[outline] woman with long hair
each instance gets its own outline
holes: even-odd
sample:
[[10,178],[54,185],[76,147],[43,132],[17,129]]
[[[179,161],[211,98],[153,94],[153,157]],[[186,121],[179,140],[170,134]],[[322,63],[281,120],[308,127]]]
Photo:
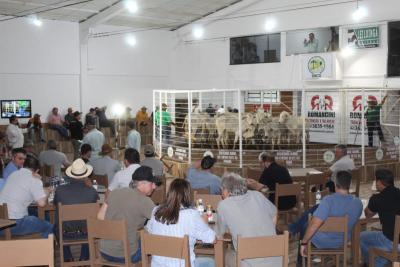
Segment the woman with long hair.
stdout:
[[[171,184],[165,201],[153,210],[152,216],[147,226],[148,232],[152,234],[176,237],[182,237],[187,234],[189,238],[190,259],[192,267],[209,267],[214,266],[214,259],[206,257],[200,257],[196,258],[194,252],[194,246],[197,239],[205,243],[214,243],[216,238],[215,233],[208,225],[206,216],[201,216],[198,211],[192,208],[191,203],[191,190],[190,185],[186,180],[180,179],[175,179]],[[151,267],[180,267],[185,265],[183,260],[157,256],[152,256]]]

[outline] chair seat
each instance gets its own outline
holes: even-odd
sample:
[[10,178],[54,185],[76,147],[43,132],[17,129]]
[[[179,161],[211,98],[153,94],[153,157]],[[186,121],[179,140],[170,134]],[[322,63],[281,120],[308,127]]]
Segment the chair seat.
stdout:
[[214,246],[211,246],[208,244],[205,245],[201,243],[199,243],[195,245],[195,254],[204,255],[214,255],[215,253]]
[[[120,266],[124,267],[126,265],[123,263],[119,263],[108,261],[104,259],[97,259],[94,261],[96,265],[107,266],[111,266],[120,267]],[[130,266],[133,267],[142,267],[141,262],[137,263],[130,263]],[[89,264],[90,266],[90,261]]]
[[69,240],[65,240],[64,238],[63,243],[65,245],[72,245],[83,244],[87,244],[88,242],[88,240],[87,239],[83,239]]
[[90,265],[90,261],[88,260],[86,261],[77,261],[67,262],[63,262],[63,264],[62,265],[67,267],[69,266],[73,267],[71,266],[88,266]]

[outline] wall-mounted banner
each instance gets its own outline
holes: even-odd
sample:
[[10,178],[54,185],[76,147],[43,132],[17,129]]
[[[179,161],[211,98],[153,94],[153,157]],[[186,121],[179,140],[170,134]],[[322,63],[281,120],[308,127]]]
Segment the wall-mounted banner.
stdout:
[[324,78],[327,79],[333,79],[333,57],[331,53],[323,53],[325,54],[320,54],[304,55],[302,60],[303,72],[303,80],[318,79]]
[[380,43],[380,37],[379,26],[369,26],[371,27],[366,27],[349,29],[347,30],[348,44],[349,47],[360,48],[374,48],[379,47]]

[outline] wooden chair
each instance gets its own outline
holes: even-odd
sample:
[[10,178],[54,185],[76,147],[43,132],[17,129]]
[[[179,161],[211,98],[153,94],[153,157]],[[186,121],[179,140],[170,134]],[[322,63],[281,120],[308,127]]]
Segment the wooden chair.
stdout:
[[[307,209],[308,209],[316,205],[316,192],[308,192],[308,200],[309,206],[307,207],[304,208]],[[319,192],[321,192],[321,199],[326,196],[330,194],[328,187],[323,190]]]
[[[125,220],[114,221],[108,220],[99,220],[91,218],[87,219],[88,225],[88,236],[90,255],[90,265],[91,267],[107,265],[105,266],[122,266],[131,267],[135,266],[139,267],[140,265],[131,263],[130,256],[130,249],[128,237],[127,225]],[[100,254],[99,245],[100,239],[113,240],[118,240],[122,242],[122,246],[124,250],[125,263],[114,263],[104,260]]]
[[0,241],[0,256],[1,266],[45,266],[54,267],[54,238],[52,234],[46,239],[40,238],[41,239],[19,240],[14,240]]
[[369,248],[369,265],[370,267],[374,267],[375,265],[375,257],[382,257],[392,262],[399,261],[399,255],[398,250],[400,231],[400,215],[397,215],[395,221],[395,226],[393,238],[393,247],[391,251],[384,251],[380,249],[376,248]]
[[205,206],[206,208],[206,205],[211,205],[213,210],[216,211],[217,208],[220,201],[222,201],[222,197],[219,195],[206,194],[198,193],[198,191],[194,191],[194,201],[197,201],[198,199],[202,199],[203,203]]
[[96,218],[99,208],[99,203],[91,203],[68,205],[62,205],[62,203],[58,203],[58,221],[59,235],[60,259],[61,267],[66,266],[75,266],[90,265],[90,260],[84,261],[64,262],[64,258],[63,245],[79,245],[88,244],[88,238],[69,240],[64,240],[63,232],[63,222],[83,220],[87,221],[90,218]]
[[[343,239],[343,244],[342,248],[336,249],[319,249],[312,246],[312,241],[308,242],[307,249],[307,267],[311,267],[312,260],[311,259],[312,255],[334,255],[336,259],[336,266],[340,266],[347,267],[348,239],[348,217],[347,215],[343,217],[328,217],[323,224],[318,230],[320,232],[328,232],[343,233],[344,238]],[[339,263],[340,259],[340,255],[343,255],[343,263],[341,266]],[[303,263],[304,266],[304,260]]]
[[[319,190],[322,190],[326,188],[327,178],[326,179],[326,174],[323,173],[315,174],[308,173],[306,177],[306,182],[304,192],[306,197],[308,192],[311,192],[312,188],[316,188],[317,187],[322,188]],[[305,197],[304,205],[305,207],[309,207],[308,199],[309,198]]]
[[[5,240],[16,239],[36,239],[41,238],[41,234],[40,233],[36,233],[25,235],[12,236],[11,232],[11,228],[7,228],[2,230],[4,233],[4,238]],[[9,220],[7,204],[5,203],[1,204],[0,205],[0,219],[4,219]]]
[[283,258],[282,262],[282,266],[287,267],[289,260],[289,235],[286,230],[283,235],[270,236],[260,237],[249,237],[245,238],[238,235],[237,241],[236,264],[237,267],[241,267],[241,261],[245,259],[276,257],[280,256]]
[[151,267],[150,263],[149,256],[153,255],[174,258],[181,259],[185,261],[185,267],[191,267],[190,259],[189,246],[188,236],[186,235],[182,238],[172,237],[166,236],[154,235],[150,234],[145,231],[141,231],[141,240],[142,262],[142,267]]
[[364,167],[360,167],[360,168],[352,170],[351,172],[352,176],[352,185],[355,185],[355,190],[350,192],[352,193],[350,194],[356,195],[354,196],[359,197],[360,187],[361,180],[363,179],[362,176],[363,178]]
[[105,175],[94,175],[94,174],[90,176],[90,180],[93,182],[95,179],[97,183],[99,185],[105,186],[103,187],[108,188],[109,183],[108,182],[108,177],[105,173]]
[[40,172],[41,176],[44,177],[48,177],[46,178],[53,177],[54,177],[54,166],[50,165],[46,165],[46,164],[42,166],[41,165]]
[[253,180],[259,181],[261,175],[263,171],[263,170],[259,168],[255,168],[247,167],[246,174],[246,178],[255,179]]
[[301,199],[302,189],[301,184],[296,183],[290,184],[280,184],[276,183],[275,188],[275,206],[279,208],[279,199],[280,197],[289,196],[295,196],[296,198],[296,206],[288,210],[279,210],[277,216],[277,221],[279,221],[279,216],[281,215],[285,216],[285,222],[287,225],[289,221],[289,217],[291,214],[295,214],[298,218],[300,216],[301,208]]

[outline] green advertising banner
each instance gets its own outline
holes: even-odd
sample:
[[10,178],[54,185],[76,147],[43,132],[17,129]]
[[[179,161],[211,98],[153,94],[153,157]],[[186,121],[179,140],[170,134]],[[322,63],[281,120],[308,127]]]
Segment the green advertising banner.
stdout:
[[379,26],[368,26],[370,27],[356,28],[352,29],[348,29],[348,46],[356,48],[374,48],[379,47],[380,43],[380,41]]

